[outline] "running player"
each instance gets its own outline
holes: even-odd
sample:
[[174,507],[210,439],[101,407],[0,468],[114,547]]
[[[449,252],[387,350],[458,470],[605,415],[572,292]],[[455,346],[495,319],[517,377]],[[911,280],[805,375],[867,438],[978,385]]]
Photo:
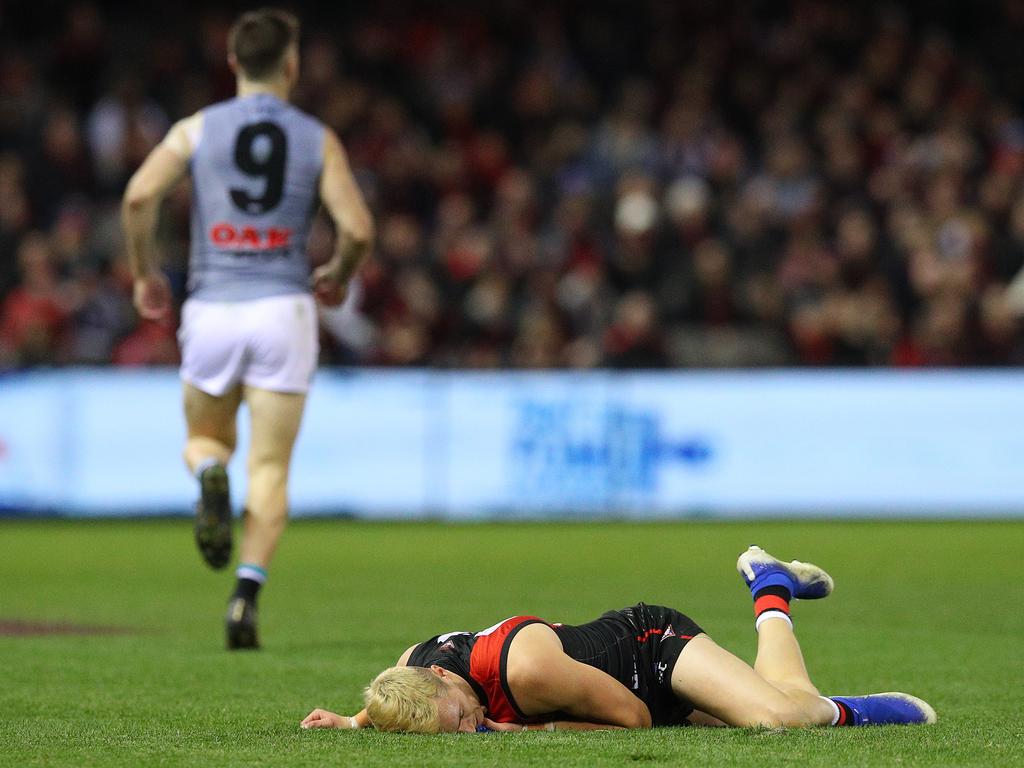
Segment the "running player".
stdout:
[[[226,616],[228,648],[258,648],[256,613],[257,596],[286,523],[289,464],[318,354],[317,300],[334,307],[343,300],[348,282],[370,247],[374,227],[337,136],[329,129],[287,102],[299,72],[298,21],[288,12],[266,9],[243,14],[230,29],[228,61],[237,78],[237,97],[209,107],[175,124],[131,179],[123,199],[122,218],[135,281],[134,302],[143,319],[164,319],[171,311],[170,287],[159,266],[154,239],[159,206],[170,189],[190,172],[193,186],[189,296],[183,307],[180,332],[187,440],[183,456],[200,487],[194,534],[201,555],[212,568],[221,569],[230,561],[232,546],[231,507],[226,467],[236,447],[236,412],[243,399],[249,406],[252,430],[248,462],[248,491],[236,585]],[[319,200],[336,226],[336,248],[331,260],[311,274],[305,248],[313,213]]]
[[434,732],[632,728],[685,724],[706,725],[797,727],[821,725],[915,724],[935,722],[935,712],[926,702],[904,693],[822,697],[808,676],[790,617],[790,599],[820,599],[832,592],[832,578],[818,566],[799,562],[783,563],[755,546],[740,555],[737,566],[753,597],[759,651],[753,668],[713,642],[691,619],[673,609],[641,603],[578,626],[550,624],[530,615],[511,618],[479,633],[454,632],[436,636],[405,651],[396,666],[382,672],[366,690],[366,709],[348,718],[317,708],[301,722],[301,727],[376,728],[389,731]]

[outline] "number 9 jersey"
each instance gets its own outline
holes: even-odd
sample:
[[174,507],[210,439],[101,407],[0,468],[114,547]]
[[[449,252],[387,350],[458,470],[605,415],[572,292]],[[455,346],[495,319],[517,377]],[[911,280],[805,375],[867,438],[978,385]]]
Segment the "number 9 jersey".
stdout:
[[204,301],[240,301],[309,292],[310,267],[305,248],[317,199],[323,162],[324,128],[319,121],[272,95],[263,93],[228,100],[204,109],[192,142],[191,171],[193,182],[193,197],[189,297]]

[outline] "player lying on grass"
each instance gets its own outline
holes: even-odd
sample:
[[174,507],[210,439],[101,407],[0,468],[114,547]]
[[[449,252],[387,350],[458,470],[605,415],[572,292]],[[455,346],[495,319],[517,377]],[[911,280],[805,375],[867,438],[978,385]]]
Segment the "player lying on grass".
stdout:
[[358,728],[372,726],[385,731],[435,732],[633,728],[670,725],[787,726],[899,724],[933,723],[937,715],[926,702],[904,693],[822,697],[808,676],[790,617],[790,599],[820,599],[832,592],[833,580],[823,569],[805,562],[783,563],[755,546],[741,554],[736,564],[753,597],[759,651],[753,668],[712,641],[691,619],[673,609],[641,603],[578,626],[550,624],[531,616],[516,616],[475,634],[454,631],[408,648],[395,666],[382,672],[365,691],[366,709],[349,718],[317,708],[302,721],[302,728]]

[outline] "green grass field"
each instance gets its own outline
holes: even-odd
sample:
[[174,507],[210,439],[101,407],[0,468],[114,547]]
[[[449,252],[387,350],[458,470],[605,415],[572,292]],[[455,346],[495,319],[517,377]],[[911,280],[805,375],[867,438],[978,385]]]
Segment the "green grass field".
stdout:
[[[1024,602],[1019,559],[1024,523],[894,522],[436,525],[366,524],[338,521],[297,522],[289,529],[261,601],[263,651],[231,654],[223,650],[222,614],[233,577],[208,571],[192,548],[188,520],[126,522],[0,521],[0,620],[50,621],[122,627],[126,634],[0,637],[0,766],[129,766],[514,765],[613,766],[625,765],[1024,766]],[[300,731],[297,722],[316,705],[347,714],[359,708],[361,687],[409,645],[443,630],[482,628],[514,613],[534,613],[552,620],[578,622],[640,599],[669,604],[690,614],[721,643],[751,661],[755,639],[748,596],[734,570],[735,557],[748,543],[758,543],[780,556],[810,559],[830,569],[837,591],[825,602],[796,604],[794,614],[811,673],[824,693],[906,690],[928,699],[939,712],[939,725],[920,728],[818,729],[799,731],[683,729],[619,732],[403,736],[361,731]]]

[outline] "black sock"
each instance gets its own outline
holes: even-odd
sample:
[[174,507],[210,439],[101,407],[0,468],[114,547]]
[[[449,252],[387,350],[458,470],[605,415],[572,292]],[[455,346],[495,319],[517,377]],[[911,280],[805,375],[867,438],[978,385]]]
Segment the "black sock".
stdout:
[[246,578],[238,578],[235,590],[231,599],[242,597],[255,605],[262,584],[260,582]]
[[755,601],[764,596],[771,595],[779,597],[788,602],[792,600],[792,596],[790,591],[787,587],[780,585],[769,585],[758,590],[752,595]]

